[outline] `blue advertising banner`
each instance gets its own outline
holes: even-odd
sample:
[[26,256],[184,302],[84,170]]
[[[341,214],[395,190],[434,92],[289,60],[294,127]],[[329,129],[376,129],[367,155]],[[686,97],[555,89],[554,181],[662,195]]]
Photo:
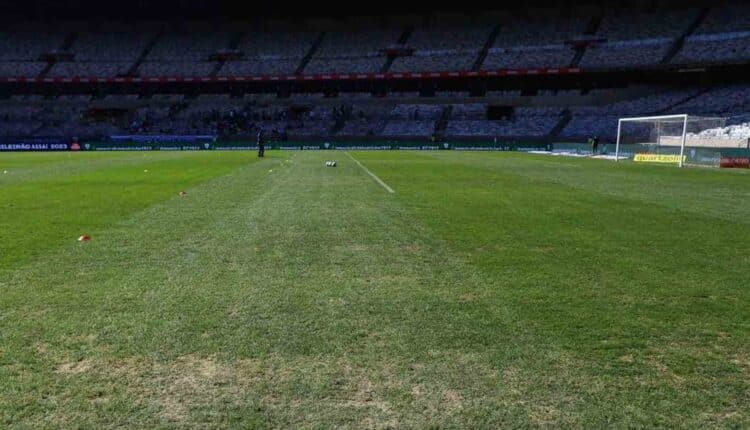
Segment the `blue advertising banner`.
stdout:
[[118,143],[153,144],[163,144],[167,143],[178,144],[196,144],[215,141],[216,136],[210,135],[114,135],[110,137],[113,142]]

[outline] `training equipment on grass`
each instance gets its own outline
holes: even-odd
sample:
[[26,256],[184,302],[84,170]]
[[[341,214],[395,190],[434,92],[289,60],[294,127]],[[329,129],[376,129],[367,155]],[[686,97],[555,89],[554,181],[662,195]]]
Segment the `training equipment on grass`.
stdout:
[[615,160],[624,159],[631,159],[637,162],[646,162],[676,164],[681,167],[685,165],[710,166],[719,167],[722,163],[722,158],[733,157],[747,157],[750,133],[740,133],[732,127],[726,127],[727,117],[703,117],[683,114],[675,115],[623,118],[619,119],[615,152]]
[[325,165],[327,166],[325,167],[336,167],[337,163],[336,161],[326,161]]
[[187,193],[184,191],[180,191],[179,194],[182,198],[183,197],[187,196]]
[[78,239],[79,242],[85,242],[91,240],[91,237],[89,235],[83,234],[85,235],[81,235]]

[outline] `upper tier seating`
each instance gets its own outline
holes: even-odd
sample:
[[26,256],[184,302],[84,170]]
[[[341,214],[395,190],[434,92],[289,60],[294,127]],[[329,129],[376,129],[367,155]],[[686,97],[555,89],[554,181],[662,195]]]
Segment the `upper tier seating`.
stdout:
[[569,66],[572,61],[574,56],[574,52],[570,47],[563,45],[554,45],[556,46],[541,47],[534,49],[494,48],[490,49],[484,62],[482,68],[486,70],[511,68],[546,68],[565,67]]
[[648,40],[635,40],[607,43],[589,47],[586,51],[580,63],[581,67],[603,68],[637,66],[653,65],[659,63],[665,55],[671,44],[670,39],[652,39]]
[[51,23],[39,22],[18,22],[0,33],[0,62],[9,61],[39,61],[41,55],[58,50],[62,45],[66,37],[70,34],[70,30],[63,25]]
[[[415,17],[379,23],[369,20],[322,24],[309,31],[299,31],[300,26],[281,23],[219,22],[14,22],[0,31],[0,77],[111,77],[132,75],[145,77],[285,75],[297,73],[303,65],[305,74],[448,71],[472,71],[492,33],[497,32],[480,66],[484,70],[563,67],[610,68],[652,66],[668,59],[666,55],[699,17],[700,7],[665,9],[655,7],[649,12],[626,10],[604,10],[590,6],[576,9],[551,8],[488,14],[481,17],[459,16]],[[709,5],[708,13],[671,59],[672,63],[734,62],[750,60],[750,5],[743,2]],[[581,38],[602,40],[586,48],[579,62],[572,43]],[[408,51],[389,62],[385,50],[398,48]],[[303,61],[308,53],[312,54],[307,63]]]
[[392,65],[390,70],[394,72],[425,71],[455,71],[470,70],[478,56],[480,49],[487,40],[492,29],[492,25],[482,24],[458,27],[454,25],[423,27],[415,29],[405,46],[415,49],[414,56],[397,57]]
[[687,38],[683,47],[673,60],[673,62],[678,63],[737,61],[746,60],[750,59],[750,31],[749,32],[711,35],[701,35],[691,36]]
[[662,10],[651,12],[634,12],[618,10],[609,11],[603,18],[596,35],[611,41],[617,41],[639,39],[678,38],[696,16],[699,10],[692,8],[682,8],[674,10]]

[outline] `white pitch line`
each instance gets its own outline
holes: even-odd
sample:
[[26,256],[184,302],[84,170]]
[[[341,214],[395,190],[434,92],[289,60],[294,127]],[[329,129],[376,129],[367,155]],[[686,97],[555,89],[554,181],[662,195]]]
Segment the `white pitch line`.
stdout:
[[369,175],[379,184],[383,187],[390,193],[395,193],[395,191],[390,187],[376,175],[369,170],[364,166],[357,160],[347,151],[346,154],[361,168]]

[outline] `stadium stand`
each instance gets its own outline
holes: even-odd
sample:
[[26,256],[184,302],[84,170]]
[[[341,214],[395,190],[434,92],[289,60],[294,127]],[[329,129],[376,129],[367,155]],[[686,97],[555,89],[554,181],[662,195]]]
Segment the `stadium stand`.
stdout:
[[[37,77],[49,66],[46,77],[70,77],[161,76],[238,76],[339,73],[375,73],[387,69],[392,72],[457,71],[480,67],[484,70],[567,67],[573,64],[589,68],[632,67],[660,64],[672,48],[677,47],[672,63],[739,61],[750,57],[749,5],[738,2],[709,7],[704,18],[700,8],[659,9],[646,12],[607,10],[597,22],[598,10],[543,9],[485,17],[480,22],[473,18],[452,16],[422,23],[415,19],[413,32],[407,24],[365,29],[343,23],[320,31],[297,31],[289,25],[261,29],[249,22],[190,22],[166,24],[151,22],[128,23],[114,22],[76,23],[20,22],[10,25],[0,33],[0,77]],[[402,50],[390,63],[386,52],[390,49]],[[575,43],[589,39],[585,49]],[[684,44],[676,44],[684,36]],[[576,60],[578,50],[582,55]]]
[[671,39],[663,38],[649,39],[633,40],[605,43],[589,47],[582,59],[580,65],[582,67],[602,68],[651,65],[656,64],[665,56],[672,43]]
[[46,68],[46,63],[41,62],[23,61],[2,61],[0,64],[0,76],[5,77],[26,77],[31,78],[36,77]]
[[683,113],[711,115],[715,114],[719,114],[728,116],[744,114],[750,111],[750,87],[743,85],[729,85],[731,86],[718,87],[702,93],[697,97],[687,98],[683,101],[674,105],[670,108],[669,113],[674,113],[678,112]]
[[489,50],[483,65],[483,69],[513,68],[564,67],[569,65],[573,59],[574,53],[568,42],[574,39],[582,33],[585,27],[585,14],[582,13],[572,17],[559,17],[560,11],[554,10],[535,10],[519,19],[515,16],[505,17],[501,21],[497,35],[492,46]]
[[0,34],[0,61],[38,61],[40,57],[44,54],[52,52],[60,48],[69,32],[64,24],[39,22],[19,22],[12,25]]
[[487,23],[464,24],[460,26],[453,23],[440,24],[435,23],[429,26],[421,27],[414,30],[406,45],[406,46],[414,50],[413,56],[397,57],[390,68],[392,72],[429,71],[453,71],[470,70],[478,56],[481,48],[488,38],[493,27]]
[[294,73],[313,44],[318,34],[314,32],[300,32],[279,30],[274,32],[249,31],[244,34],[236,47],[241,59],[228,60],[218,71],[219,76],[273,75],[286,75]]
[[565,45],[547,45],[545,46],[522,47],[516,48],[491,48],[484,62],[483,69],[500,69],[507,68],[511,69],[532,68],[566,67],[573,61],[574,53],[570,47]]
[[750,58],[750,5],[743,2],[726,4],[719,4],[711,8],[705,18],[695,30],[693,34],[686,38],[684,46],[675,58],[674,62],[683,63],[729,61],[737,61]]
[[[28,80],[75,78],[200,78],[271,77],[281,80],[287,75],[329,75],[351,73],[465,72],[510,69],[551,69],[577,67],[585,71],[649,70],[662,66],[706,64],[745,64],[750,58],[750,6],[741,2],[668,9],[650,7],[648,12],[590,7],[567,10],[560,8],[508,11],[479,18],[464,16],[403,17],[392,22],[329,21],[301,27],[289,23],[195,22],[11,22],[0,32],[0,79],[21,78]],[[215,134],[221,136],[249,133],[261,126],[294,136],[394,136],[428,138],[435,135],[458,137],[518,137],[580,139],[595,134],[611,140],[617,118],[624,115],[687,113],[727,116],[738,122],[750,113],[750,88],[745,83],[717,87],[656,85],[650,94],[629,92],[628,88],[614,89],[615,97],[586,89],[507,89],[483,82],[476,86],[440,88],[432,82],[422,88],[363,87],[340,91],[334,83],[330,91],[306,92],[306,88],[278,88],[264,94],[231,90],[224,94],[162,93],[159,89],[111,94],[99,88],[86,90],[93,96],[69,97],[52,90],[43,97],[6,95],[0,101],[0,132],[3,136],[84,135],[106,136],[119,133]],[[506,112],[501,118],[488,113],[494,106]]]
[[633,12],[621,10],[610,10],[602,19],[597,35],[605,38],[609,41],[618,41],[639,39],[643,40],[663,38],[675,38],[685,29],[692,18],[698,13],[696,9],[690,8],[681,8],[673,10],[661,10],[649,12]]
[[380,134],[384,136],[406,136],[413,137],[418,136],[425,137],[429,136],[434,132],[435,126],[435,121],[425,120],[389,120]]
[[142,23],[138,25],[138,31],[134,31],[132,26],[124,23],[110,22],[102,22],[93,28],[78,32],[74,29],[76,35],[67,51],[72,55],[69,61],[62,61],[55,63],[49,72],[47,76],[72,77],[109,77],[126,75],[134,65],[149,42],[161,30],[161,25],[154,23]]
[[[39,96],[16,96],[0,101],[0,120],[3,136],[32,135],[40,136],[55,135],[77,136],[134,133],[196,134],[207,133],[221,136],[253,132],[260,126],[298,136],[324,136],[332,133],[341,136],[393,136],[430,137],[436,130],[436,125],[448,107],[451,112],[443,135],[455,137],[548,137],[560,120],[563,110],[570,112],[571,118],[560,134],[561,139],[579,139],[596,134],[603,139],[614,139],[617,118],[636,115],[682,113],[725,116],[737,123],[750,115],[750,85],[732,85],[707,89],[694,88],[671,90],[595,105],[584,103],[584,97],[561,91],[557,96],[542,95],[546,101],[552,100],[557,106],[515,106],[501,119],[489,119],[490,102],[471,102],[450,104],[398,103],[398,98],[386,99],[372,105],[362,93],[354,105],[342,99],[339,104],[316,105],[308,99],[301,102],[223,95],[201,95],[191,99],[178,94],[165,94],[144,98],[133,95],[113,95],[100,99],[92,99],[88,96],[63,96],[45,99]],[[497,92],[511,100],[517,100],[519,96],[512,92]]]
[[680,103],[693,98],[698,94],[700,90],[677,90],[637,98],[598,106],[587,106],[571,107],[572,119],[561,133],[561,137],[571,139],[580,139],[589,136],[596,135],[603,139],[611,140],[615,139],[618,119],[625,116],[639,116],[665,113],[672,113],[668,110],[674,110]]
[[524,107],[515,109],[513,114],[500,120],[486,120],[486,105],[471,105],[470,109],[458,109],[454,106],[452,118],[447,127],[446,135],[461,137],[471,136],[510,137],[520,136],[531,137],[543,137],[548,135],[557,123],[562,109],[554,108],[532,108]]
[[379,72],[387,60],[383,50],[396,43],[401,32],[398,28],[389,30],[349,31],[327,32],[315,55],[305,69],[305,73],[344,73],[348,72],[365,73]]
[[750,58],[750,32],[735,33],[708,35],[702,35],[690,36],[687,40],[683,48],[676,57],[675,62],[685,63],[704,62],[727,61],[738,61]]

